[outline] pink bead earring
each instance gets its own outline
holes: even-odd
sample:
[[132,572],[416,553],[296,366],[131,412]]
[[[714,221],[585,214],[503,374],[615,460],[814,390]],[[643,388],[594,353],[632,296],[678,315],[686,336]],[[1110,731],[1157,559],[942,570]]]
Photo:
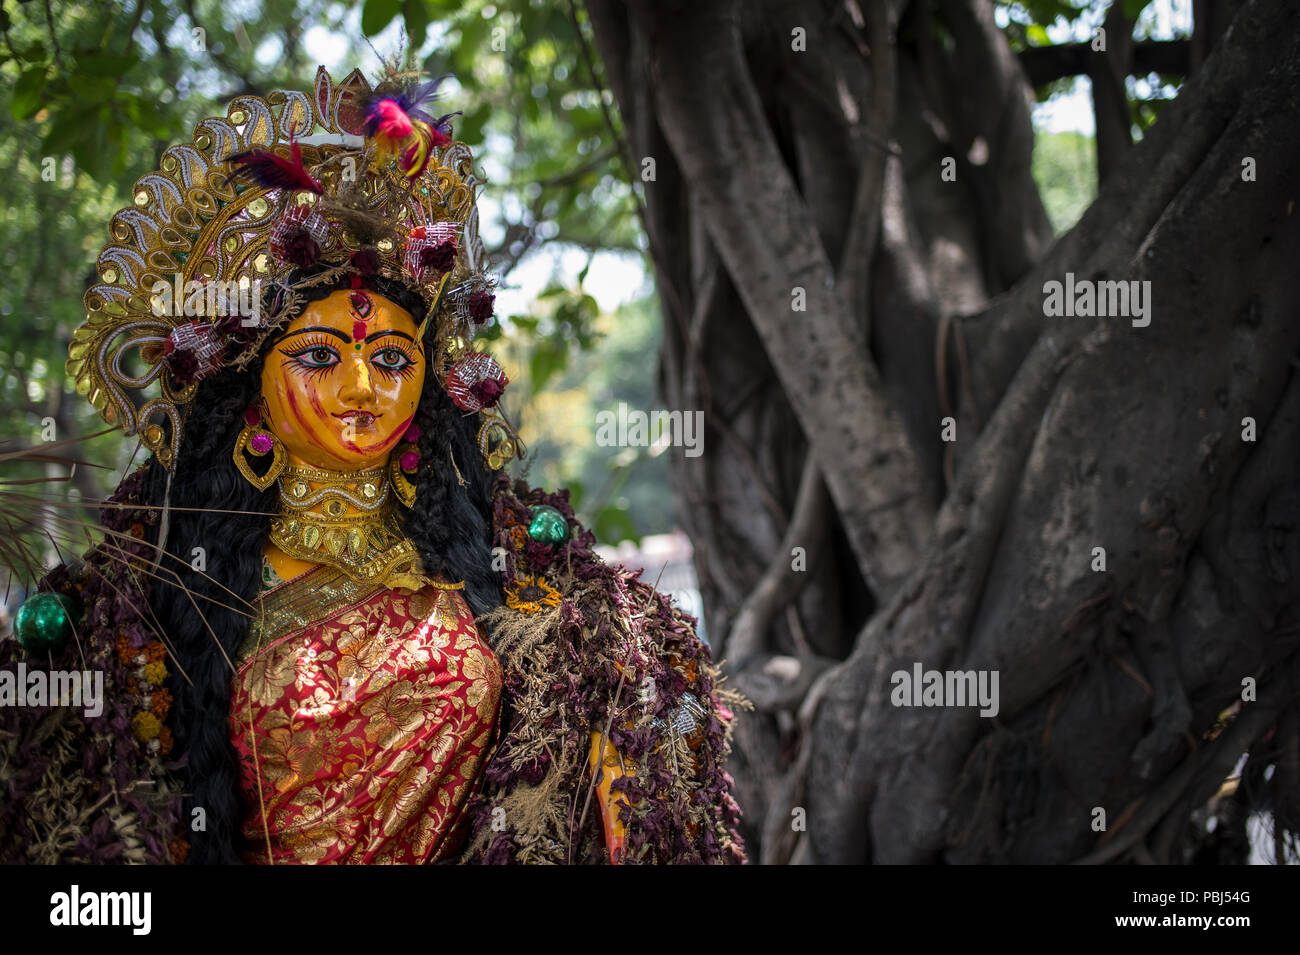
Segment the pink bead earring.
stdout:
[[[284,469],[287,459],[284,447],[271,432],[262,427],[264,416],[256,403],[248,407],[244,413],[245,426],[238,437],[232,452],[232,458],[236,467],[244,478],[260,491],[265,491]],[[256,457],[272,454],[271,465],[265,474],[259,476],[254,472],[245,455],[245,451]]]
[[420,455],[417,443],[421,434],[420,428],[412,423],[404,435],[404,443],[398,446],[390,457],[389,470],[391,482],[399,499],[408,508],[413,506],[417,492],[407,475],[413,475],[418,471]]

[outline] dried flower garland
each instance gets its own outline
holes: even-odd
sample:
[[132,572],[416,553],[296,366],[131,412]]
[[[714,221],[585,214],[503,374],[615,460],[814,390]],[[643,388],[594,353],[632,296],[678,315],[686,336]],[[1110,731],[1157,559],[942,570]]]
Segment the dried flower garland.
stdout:
[[[472,830],[464,861],[483,863],[596,863],[608,861],[598,812],[593,809],[587,739],[591,730],[608,731],[608,740],[637,767],[636,775],[617,778],[612,787],[630,802],[622,817],[627,833],[622,862],[721,863],[746,861],[737,827],[740,815],[723,762],[730,750],[732,708],[749,706],[741,696],[723,687],[706,647],[694,634],[694,621],[633,572],[605,564],[592,549],[596,539],[575,520],[566,489],[551,495],[498,475],[494,492],[495,543],[507,551],[507,594],[517,594],[544,575],[562,598],[548,609],[511,601],[482,620],[502,665],[510,711],[497,748],[485,769],[486,786],[468,807]],[[518,537],[539,504],[557,509],[573,531],[562,546],[530,540],[520,550]],[[694,731],[682,732],[686,716]]]
[[[635,574],[603,563],[592,550],[595,538],[575,520],[566,491],[550,495],[499,475],[494,488],[494,543],[507,549],[507,603],[480,621],[503,665],[506,701],[496,749],[467,811],[469,834],[461,862],[608,862],[598,810],[592,807],[588,736],[595,729],[637,770],[612,784],[626,798],[624,862],[744,862],[732,779],[722,767],[730,748],[732,710],[749,704],[724,686],[694,628],[695,621]],[[143,576],[126,574],[125,565],[145,565],[147,512],[129,507],[106,507],[101,520],[115,535],[77,567],[59,566],[41,586],[77,598],[86,610],[78,637],[50,661],[52,668],[101,669],[105,672],[103,713],[93,718],[65,708],[0,707],[0,788],[0,830],[9,834],[0,862],[183,862],[188,854],[177,777],[185,760],[164,761],[175,743],[167,722],[172,710],[165,650],[138,615],[149,590]],[[555,508],[572,532],[562,544],[532,540],[525,529],[539,504]],[[129,505],[139,500],[141,471],[124,480],[112,502]],[[17,661],[17,644],[0,643],[0,667]],[[505,827],[496,825],[498,808],[505,810]]]
[[[148,601],[144,575],[128,573],[127,568],[143,566],[150,552],[141,539],[152,518],[144,511],[110,505],[137,501],[142,476],[139,470],[124,481],[101,515],[101,523],[111,531],[110,543],[97,548],[78,566],[60,565],[41,582],[40,588],[72,596],[84,609],[77,637],[46,661],[51,669],[101,671],[104,675],[102,712],[95,717],[68,707],[2,707],[0,711],[0,786],[7,794],[0,802],[0,831],[8,835],[0,850],[0,863],[161,863],[182,861],[187,850],[182,822],[180,788],[172,772],[180,767],[163,759],[174,743],[165,721],[172,702],[170,692],[148,677],[165,677],[164,650],[137,613]],[[16,642],[0,643],[0,668],[12,669],[20,657]]]

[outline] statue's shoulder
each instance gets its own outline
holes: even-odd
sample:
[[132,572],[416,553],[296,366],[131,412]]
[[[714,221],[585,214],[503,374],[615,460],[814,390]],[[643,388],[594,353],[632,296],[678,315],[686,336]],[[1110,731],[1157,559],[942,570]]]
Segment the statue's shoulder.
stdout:
[[603,733],[639,770],[614,782],[632,805],[624,858],[643,862],[736,862],[744,859],[731,778],[722,767],[730,750],[734,710],[745,702],[725,686],[692,617],[633,570],[605,562],[595,550],[596,538],[574,515],[567,490],[548,491],[498,476],[493,493],[493,566],[502,576],[506,604],[482,619],[503,669],[509,717],[499,745],[485,772],[486,788],[473,807],[474,834],[468,856],[471,861],[568,862],[605,860],[599,814],[589,809],[572,819],[568,808],[575,794],[588,791],[591,771],[587,763],[590,733]]
[[[520,480],[512,481],[499,472],[492,489],[493,527],[496,568],[500,571],[503,556],[510,575],[552,572],[556,580],[570,583],[572,562],[575,557],[596,564],[603,563],[595,552],[596,538],[578,519],[570,502],[570,494],[567,488],[549,491]],[[566,562],[562,569],[556,563],[560,558]]]
[[[610,622],[623,625],[633,643],[659,656],[670,655],[677,667],[708,654],[708,647],[696,636],[696,619],[675,606],[671,597],[640,578],[639,572],[606,562],[597,551],[597,537],[576,517],[567,488],[548,490],[498,476],[493,498],[493,566],[503,577],[507,609],[529,617],[569,605],[582,614],[584,624],[607,630]],[[560,614],[575,625],[577,618]]]

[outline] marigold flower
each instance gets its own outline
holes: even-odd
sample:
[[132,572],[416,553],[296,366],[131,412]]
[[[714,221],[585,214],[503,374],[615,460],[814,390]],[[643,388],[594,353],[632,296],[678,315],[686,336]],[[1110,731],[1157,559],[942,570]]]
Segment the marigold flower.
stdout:
[[150,711],[161,720],[165,719],[169,711],[173,701],[172,697],[169,691],[164,688],[154,690],[151,694],[151,700]]
[[163,683],[168,675],[165,665],[160,661],[155,661],[146,664],[144,668],[144,677],[149,683],[157,685]]
[[134,716],[132,720],[133,733],[140,742],[145,743],[158,737],[163,728],[161,722],[154,714],[147,711],[142,711]]
[[183,839],[177,838],[173,838],[167,842],[168,851],[174,864],[183,864],[188,856],[189,846],[188,842]]

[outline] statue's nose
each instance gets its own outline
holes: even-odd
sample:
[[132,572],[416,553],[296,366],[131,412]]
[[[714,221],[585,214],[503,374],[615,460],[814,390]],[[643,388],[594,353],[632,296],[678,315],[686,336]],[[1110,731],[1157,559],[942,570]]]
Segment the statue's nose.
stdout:
[[370,366],[359,356],[355,356],[347,373],[347,379],[339,394],[340,400],[349,404],[366,404],[374,401],[375,397]]

